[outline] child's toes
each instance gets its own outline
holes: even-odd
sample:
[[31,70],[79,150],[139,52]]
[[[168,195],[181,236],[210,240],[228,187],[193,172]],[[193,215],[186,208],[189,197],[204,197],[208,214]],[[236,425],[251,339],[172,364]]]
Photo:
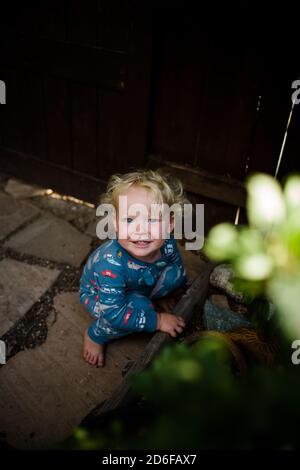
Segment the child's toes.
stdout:
[[97,356],[93,354],[91,354],[89,362],[91,365],[95,365],[97,361]]
[[83,357],[86,362],[88,359],[88,351],[84,349],[83,353]]
[[91,354],[90,353],[89,351],[86,351],[85,356],[85,361],[89,363]]
[[88,350],[84,350],[83,355],[84,358],[87,362],[89,354]]
[[88,352],[87,350],[86,354],[85,359],[89,364],[90,362],[92,355],[89,350]]

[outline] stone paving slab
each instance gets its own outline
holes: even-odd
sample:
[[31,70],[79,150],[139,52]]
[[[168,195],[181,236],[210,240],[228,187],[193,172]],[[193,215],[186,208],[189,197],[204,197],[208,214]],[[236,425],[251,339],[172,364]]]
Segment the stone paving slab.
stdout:
[[93,220],[89,223],[85,231],[86,234],[92,237],[97,238],[96,229],[97,225],[100,220],[100,218],[95,216]]
[[53,283],[57,278],[60,272],[56,269],[49,269],[39,266],[33,266],[25,263],[10,259],[3,259],[0,263],[0,336],[7,332],[32,306]]
[[43,211],[49,211],[54,215],[72,223],[77,229],[93,237],[96,237],[95,228],[93,231],[93,222],[95,225],[96,219],[96,208],[88,206],[87,204],[77,202],[65,198],[67,197],[54,192],[50,189],[42,188],[36,185],[30,185],[14,179],[9,179],[5,184],[4,190],[16,199],[31,199],[32,204]]
[[1,191],[0,192],[0,240],[2,240],[24,223],[28,222],[40,212],[36,207],[30,204],[15,200],[12,196]]
[[109,396],[122,379],[122,371],[128,360],[135,360],[153,335],[147,333],[137,333],[115,340],[108,345],[106,356],[106,365],[103,369],[91,366],[82,359],[82,333],[91,320],[79,301],[78,293],[62,293],[55,297],[54,305],[55,309],[48,319],[48,337],[44,344],[32,350],[26,350],[19,353],[0,369],[0,432],[5,434],[7,443],[18,448],[48,448],[52,443],[64,440],[89,412]]
[[[85,231],[91,221],[92,221],[96,218],[95,213],[96,209],[83,204],[78,203],[71,200],[65,199],[60,194],[54,193],[55,194],[35,198],[32,202],[38,207],[42,210],[50,212],[55,216],[62,218],[67,221],[72,223],[77,229],[83,232]],[[95,233],[91,235],[95,238]]]
[[10,238],[4,245],[13,249],[19,252],[62,263],[66,263],[77,267],[81,264],[88,254],[90,250],[91,239],[87,235],[83,234],[66,221],[50,214],[43,214],[40,218],[21,230]]
[[4,190],[11,195],[16,199],[21,199],[30,198],[47,194],[48,190],[49,189],[39,187],[35,185],[30,185],[14,179],[9,179],[6,184]]

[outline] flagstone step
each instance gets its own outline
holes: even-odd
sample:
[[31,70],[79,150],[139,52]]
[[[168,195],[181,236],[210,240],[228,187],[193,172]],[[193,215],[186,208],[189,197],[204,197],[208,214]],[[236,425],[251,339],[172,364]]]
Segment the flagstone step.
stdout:
[[109,396],[122,379],[122,371],[128,360],[135,360],[153,335],[147,333],[135,333],[108,344],[106,356],[106,364],[104,368],[97,368],[86,363],[82,357],[82,333],[91,320],[79,301],[78,292],[58,294],[54,300],[54,308],[48,319],[48,336],[46,342],[34,349],[20,352],[0,369],[0,433],[4,433],[8,444],[17,448],[46,448],[67,438],[87,414]]
[[4,334],[21,318],[55,281],[60,273],[58,269],[49,269],[35,265],[31,265],[11,259],[4,259],[0,261],[0,337]]
[[35,217],[40,213],[39,209],[32,205],[26,202],[18,201],[8,194],[0,191],[0,241],[4,239],[13,232],[21,226],[31,220]]
[[51,260],[60,263],[66,263],[77,267],[82,263],[90,251],[91,241],[90,237],[80,232],[68,222],[62,219],[49,214],[43,214],[42,216],[18,232],[5,242],[3,246],[11,248],[18,252],[36,256],[42,258]]

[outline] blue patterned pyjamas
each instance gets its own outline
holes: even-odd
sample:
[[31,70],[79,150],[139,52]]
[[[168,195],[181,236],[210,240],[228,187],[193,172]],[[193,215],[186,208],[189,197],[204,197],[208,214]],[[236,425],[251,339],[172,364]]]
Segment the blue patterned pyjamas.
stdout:
[[186,272],[175,238],[165,239],[161,250],[162,256],[153,263],[143,262],[132,256],[120,245],[117,239],[107,241],[92,252],[87,261],[80,279],[80,288],[79,293],[80,301],[94,320],[88,329],[88,335],[95,342],[101,344],[107,343],[111,340],[133,332],[142,331],[154,332],[157,327],[157,315],[152,300],[166,296],[179,287],[184,287],[187,282]]

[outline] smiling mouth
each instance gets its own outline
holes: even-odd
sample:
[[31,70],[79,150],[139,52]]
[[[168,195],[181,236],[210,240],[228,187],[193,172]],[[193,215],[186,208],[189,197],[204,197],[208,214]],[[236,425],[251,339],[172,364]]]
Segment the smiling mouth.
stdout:
[[152,242],[153,241],[132,241],[132,242],[136,247],[141,248],[145,248],[149,246]]

